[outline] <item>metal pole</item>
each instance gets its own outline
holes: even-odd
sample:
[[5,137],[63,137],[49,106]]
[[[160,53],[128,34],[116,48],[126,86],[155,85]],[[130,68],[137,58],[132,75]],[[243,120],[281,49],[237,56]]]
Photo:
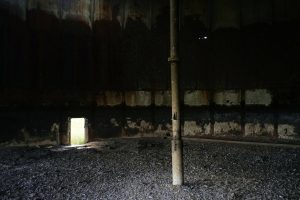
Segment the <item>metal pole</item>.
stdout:
[[169,60],[171,67],[171,80],[172,102],[172,131],[173,135],[172,144],[172,167],[173,181],[173,185],[183,185],[183,162],[182,147],[180,115],[179,91],[178,70],[179,57],[178,52],[178,35],[179,31],[178,14],[178,0],[170,0],[170,55]]

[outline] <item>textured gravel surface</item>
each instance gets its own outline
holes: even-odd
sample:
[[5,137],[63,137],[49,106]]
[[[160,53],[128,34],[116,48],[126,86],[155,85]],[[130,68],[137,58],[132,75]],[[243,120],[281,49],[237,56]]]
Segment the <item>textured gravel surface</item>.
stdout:
[[184,142],[185,185],[181,187],[172,187],[171,170],[170,140],[138,139],[115,139],[92,143],[87,147],[18,148],[0,148],[0,199],[110,199],[114,200],[121,199],[300,199],[300,149],[232,144],[210,143],[204,143],[193,141]]

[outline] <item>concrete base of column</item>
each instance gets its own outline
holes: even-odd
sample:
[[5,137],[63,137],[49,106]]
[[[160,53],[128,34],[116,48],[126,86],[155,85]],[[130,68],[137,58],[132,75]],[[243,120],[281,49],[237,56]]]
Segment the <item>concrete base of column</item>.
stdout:
[[182,140],[177,140],[179,139],[174,140],[173,138],[172,143],[172,169],[173,181],[173,185],[183,185],[183,162],[182,145]]

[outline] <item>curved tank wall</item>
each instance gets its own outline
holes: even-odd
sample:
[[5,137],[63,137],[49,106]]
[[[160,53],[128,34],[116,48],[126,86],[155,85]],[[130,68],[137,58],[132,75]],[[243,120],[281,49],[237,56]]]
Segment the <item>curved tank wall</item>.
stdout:
[[[80,117],[86,116],[90,119],[92,132],[97,137],[144,135],[161,135],[168,134],[170,130],[169,114],[170,104],[169,65],[167,61],[169,50],[169,13],[167,0],[25,0],[0,0],[0,89],[1,121],[5,131],[3,138],[13,138],[27,130],[32,134],[50,134],[51,123],[59,123],[63,133],[66,119],[73,115]],[[296,0],[249,0],[245,1],[231,0],[183,0],[180,5],[180,48],[181,60],[180,75],[184,116],[183,125],[186,136],[245,138],[291,139],[296,141],[299,137],[300,66],[300,3]]]

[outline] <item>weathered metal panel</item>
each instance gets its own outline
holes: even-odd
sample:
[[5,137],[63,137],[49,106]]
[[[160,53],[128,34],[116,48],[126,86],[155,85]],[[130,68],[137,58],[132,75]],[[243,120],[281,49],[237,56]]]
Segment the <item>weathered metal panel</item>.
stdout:
[[62,17],[62,19],[66,19],[79,20],[85,22],[90,25],[92,24],[91,21],[91,0],[63,0],[65,1],[61,1]]
[[247,25],[259,23],[271,23],[272,21],[272,0],[256,1],[258,0],[248,0],[246,1],[241,1],[241,22],[243,26]]
[[99,20],[117,20],[119,23],[121,27],[125,28],[128,22],[128,20],[139,21],[143,22],[146,26],[150,29],[152,25],[152,4],[153,4],[151,0],[138,1],[136,0],[128,0],[124,1],[120,0],[91,0],[93,4],[94,9],[93,10],[94,14],[93,12],[94,21]]
[[28,1],[27,6],[28,11],[33,10],[38,10],[43,11],[47,13],[52,14],[58,18],[60,18],[61,8],[60,0],[26,0]]
[[[183,18],[190,16],[196,21],[201,21],[206,27],[210,26],[210,16],[209,1],[205,0],[186,0],[182,2],[183,9],[182,7],[183,13]],[[182,20],[183,25],[184,24],[184,20]]]
[[24,0],[2,0],[2,3],[0,0],[0,3],[5,4],[7,4],[5,5],[9,7],[7,9],[9,10],[10,14],[15,15],[20,17],[21,19],[26,20],[26,1]]
[[115,20],[119,22],[120,26],[123,26],[125,19],[124,10],[126,2],[127,1],[117,0],[91,0],[93,9],[92,13],[93,17],[93,21],[102,20],[108,20],[110,21]]
[[[28,0],[28,9],[27,14],[29,23],[23,23],[19,25],[15,22],[7,20],[3,17],[2,24],[12,29],[1,34],[11,37],[11,46],[5,38],[1,48],[6,50],[2,56],[6,72],[16,76],[22,76],[27,84],[36,86],[40,81],[47,84],[41,84],[41,88],[48,87],[58,88],[62,87],[73,88],[107,89],[148,90],[168,90],[170,83],[167,59],[168,55],[169,19],[168,0],[142,1],[100,0],[81,1],[37,0]],[[211,89],[253,88],[288,87],[299,83],[299,56],[298,33],[297,22],[274,25],[252,28],[246,27],[242,30],[221,30],[210,33],[202,22],[216,16],[220,23],[224,20],[232,19],[236,23],[237,18],[226,15],[233,10],[234,16],[238,15],[237,8],[241,2],[242,17],[245,21],[244,25],[259,22],[266,22],[271,20],[271,7],[270,0],[254,1],[207,1],[186,0],[182,2],[183,8],[182,14],[181,43],[182,67],[180,71],[182,88],[190,90]],[[15,45],[27,41],[29,37],[17,30],[28,25],[31,31],[30,48],[24,49],[31,54],[25,58],[31,61],[27,77],[17,71],[21,68],[15,58],[5,61],[7,52],[17,56]],[[274,1],[274,15],[298,16],[299,3],[292,1]],[[93,32],[81,19],[96,20]],[[1,0],[8,5],[25,5],[23,1],[11,0]],[[75,17],[72,21],[56,19],[60,11],[63,16]],[[209,35],[209,40],[200,40],[204,33]],[[223,10],[224,14],[217,12],[210,12],[209,6],[215,7],[211,11]],[[4,78],[12,82],[18,82],[3,75]],[[19,57],[24,54],[18,53]]]
[[239,1],[237,0],[215,0],[213,6],[213,30],[215,30],[219,28],[240,28],[240,8]]
[[151,29],[152,21],[151,0],[146,0],[142,1],[138,0],[128,0],[126,1],[125,10],[125,22],[124,20],[125,27],[129,21],[130,20],[136,21],[140,21],[144,23],[148,28],[149,29]]

